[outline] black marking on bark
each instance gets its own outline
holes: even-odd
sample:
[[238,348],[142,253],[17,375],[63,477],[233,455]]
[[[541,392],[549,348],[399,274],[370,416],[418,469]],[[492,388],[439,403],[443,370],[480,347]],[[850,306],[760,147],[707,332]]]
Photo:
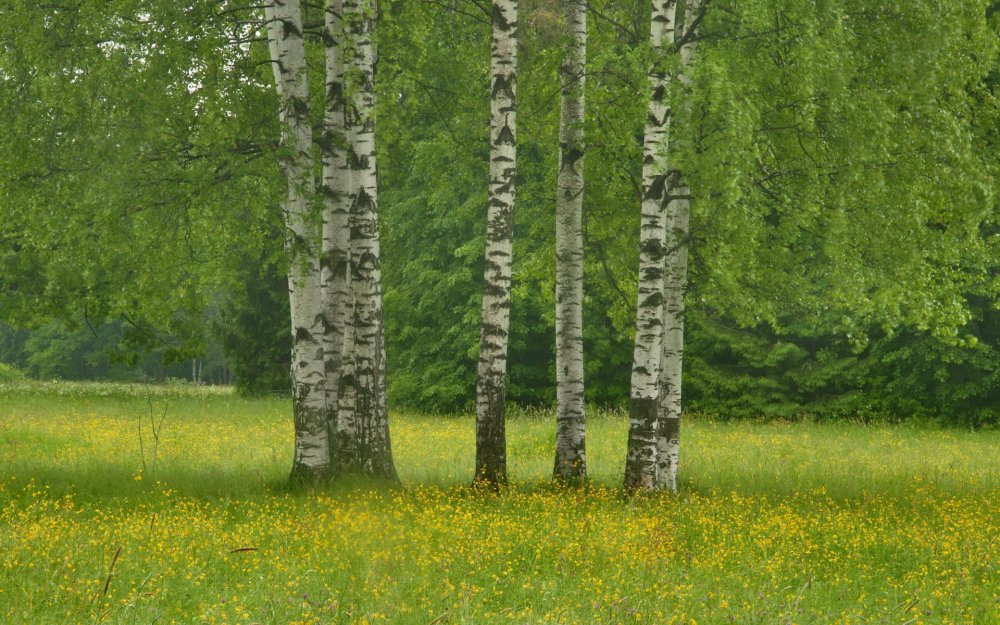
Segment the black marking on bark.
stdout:
[[294,38],[302,38],[302,32],[294,23],[292,19],[281,19],[282,29],[282,35],[283,39]]
[[332,252],[320,255],[319,263],[321,271],[326,272],[332,272],[333,267],[335,263],[335,259],[332,256]]
[[327,94],[328,102],[332,103],[331,109],[338,110],[343,107],[344,93],[343,83],[339,81],[331,81],[327,83]]
[[358,215],[373,214],[376,212],[377,206],[373,197],[369,194],[365,188],[361,187],[358,190],[354,201],[351,208],[352,212]]
[[504,125],[500,130],[494,144],[498,146],[501,145],[516,145],[516,141],[515,136],[506,119]]
[[[656,307],[660,306],[663,300],[662,292],[655,291],[644,297],[640,302],[640,307]],[[653,319],[648,324],[649,327],[660,326],[662,322],[657,319]]]
[[354,151],[353,146],[349,146],[347,150],[346,158],[347,164],[347,168],[352,171],[358,171],[362,169],[362,167],[358,156],[356,152]]
[[488,323],[483,323],[482,332],[483,337],[500,337],[500,338],[508,336],[508,331],[498,324]]
[[514,21],[508,21],[505,16],[502,9],[494,2],[492,9],[491,22],[494,29],[505,33],[514,29],[517,25],[516,17]]
[[[510,239],[513,231],[513,212],[510,210],[500,210],[495,212],[494,218],[490,222],[491,229],[487,234],[487,238],[492,241],[498,241],[502,242]],[[509,253],[500,249],[490,251],[492,256],[501,257],[508,257]]]
[[297,125],[308,125],[309,108],[308,101],[305,99],[289,95],[287,101],[287,105],[294,119],[292,121]]
[[569,168],[575,172],[576,170],[576,164],[584,155],[583,150],[576,146],[570,146],[566,144],[561,144],[561,148],[563,151],[562,164],[562,168]]
[[666,175],[658,175],[653,177],[643,196],[643,200],[650,199],[663,200],[665,194],[667,179]]
[[665,15],[667,8],[672,2],[664,3],[663,8],[653,14],[652,18],[651,18],[653,22],[662,23],[670,23],[671,20]]
[[501,95],[507,99],[513,100],[515,97],[515,87],[514,82],[515,78],[513,74],[510,75],[510,81],[502,74],[497,74],[494,79],[493,85],[491,93],[491,97],[494,101]]
[[327,374],[338,372],[341,368],[341,359],[339,356],[336,358],[325,358],[324,369]]
[[484,282],[483,294],[499,298],[507,296],[507,289],[503,286],[499,284],[495,284],[489,281]]
[[651,261],[660,261],[665,255],[665,250],[662,241],[656,238],[648,238],[640,242],[640,253],[644,256],[648,257]]
[[320,188],[321,195],[326,199],[335,201],[341,199],[344,194],[338,189],[328,184],[322,184]]
[[358,261],[359,269],[367,275],[381,267],[381,262],[380,257],[370,250],[362,250],[359,255]]

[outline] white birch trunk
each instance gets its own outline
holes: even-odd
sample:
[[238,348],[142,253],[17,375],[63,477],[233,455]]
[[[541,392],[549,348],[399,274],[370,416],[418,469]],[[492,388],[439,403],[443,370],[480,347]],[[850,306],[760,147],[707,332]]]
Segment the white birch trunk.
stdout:
[[350,219],[350,264],[353,301],[355,418],[354,431],[357,448],[353,463],[363,474],[396,480],[390,445],[387,410],[384,329],[381,284],[381,262],[377,197],[377,171],[375,137],[375,92],[374,88],[376,55],[373,37],[378,15],[375,0],[343,0],[344,22],[351,40],[349,60],[350,68],[347,91],[350,105],[347,128],[351,151],[352,199]]
[[685,321],[685,298],[687,283],[688,251],[687,237],[689,231],[690,203],[687,197],[689,192],[677,174],[671,177],[669,192],[673,199],[672,203],[673,222],[671,226],[667,249],[671,251],[667,259],[664,279],[665,301],[663,319],[664,333],[661,362],[657,447],[657,487],[676,493],[680,443],[680,425],[682,405],[682,379]]
[[663,68],[662,56],[673,45],[676,10],[676,0],[653,0],[651,23],[651,44],[656,57],[649,73],[651,94],[644,136],[643,186],[642,211],[640,226],[640,261],[638,281],[637,321],[631,380],[629,427],[624,485],[627,490],[653,490],[656,480],[658,385],[663,332],[662,318],[663,314],[664,234],[669,218],[667,211],[666,179],[668,170],[666,154],[670,115],[667,97],[668,75]]
[[345,124],[342,0],[327,0],[325,7],[325,60],[326,78],[324,127],[320,145],[323,162],[321,192],[324,206],[322,272],[325,329],[324,344],[325,360],[327,425],[330,436],[331,467],[336,468],[341,461],[338,457],[338,449],[344,443],[338,421],[341,375],[344,364],[345,329],[352,302],[348,277],[350,232],[349,228],[350,196]]
[[586,480],[585,413],[583,335],[583,256],[582,214],[584,185],[584,154],[585,76],[587,21],[585,0],[561,0],[567,43],[559,74],[562,87],[560,130],[560,147],[556,207],[556,368],[557,387],[555,480],[578,483]]
[[288,189],[283,208],[286,231],[285,246],[291,260],[288,279],[293,343],[291,373],[293,388],[293,409],[295,429],[295,451],[292,472],[293,479],[309,480],[327,476],[330,471],[329,439],[326,420],[324,380],[323,325],[319,255],[320,233],[310,216],[312,177],[312,136],[308,110],[308,88],[306,72],[306,60],[299,0],[278,0],[265,8],[269,46],[277,91],[281,100],[283,170],[288,182]]
[[[690,208],[690,191],[680,170],[675,168],[668,181],[668,193],[672,223],[665,237],[666,249],[670,252],[665,260],[664,285],[665,302],[663,318],[664,336],[661,360],[659,413],[657,444],[657,487],[676,493],[680,446],[680,429],[682,413],[682,379],[684,352],[685,298],[688,282],[688,268]],[[678,84],[684,87],[690,86],[689,68],[697,46],[694,30],[701,10],[701,0],[687,0],[685,11],[685,33],[680,50],[680,67],[677,78]]]
[[516,156],[516,78],[518,9],[517,0],[492,0],[492,64],[490,172],[481,329],[477,376],[476,405],[477,415],[475,480],[496,486],[506,483],[505,397],[510,305],[512,246],[515,194]]
[[337,438],[338,470],[352,471],[357,470],[358,446],[357,424],[355,406],[356,393],[355,384],[355,361],[353,313],[354,305],[352,284],[350,278],[350,268],[348,268],[348,286],[352,291],[349,301],[348,316],[343,337],[342,366],[339,382],[337,423],[336,424]]

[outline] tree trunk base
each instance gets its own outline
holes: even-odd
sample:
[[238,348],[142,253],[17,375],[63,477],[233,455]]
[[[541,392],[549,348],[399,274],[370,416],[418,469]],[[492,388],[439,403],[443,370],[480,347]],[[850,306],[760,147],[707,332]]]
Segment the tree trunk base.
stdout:
[[582,458],[572,459],[561,459],[557,458],[553,472],[553,480],[559,485],[576,487],[583,486],[587,481],[586,463]]
[[624,489],[631,494],[642,491],[647,492],[655,490],[656,484],[656,429],[658,413],[658,402],[656,398],[632,398],[630,404],[630,424],[628,436],[628,446],[624,482]]
[[310,467],[302,465],[293,465],[292,469],[289,476],[289,481],[294,484],[316,484],[330,481],[334,476],[334,471],[329,465],[318,467]]

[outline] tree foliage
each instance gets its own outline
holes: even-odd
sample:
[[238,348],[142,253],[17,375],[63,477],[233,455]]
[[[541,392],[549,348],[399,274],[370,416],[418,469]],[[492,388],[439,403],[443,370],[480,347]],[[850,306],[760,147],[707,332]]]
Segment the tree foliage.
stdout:
[[[998,132],[998,14],[989,1],[715,0],[708,4],[691,87],[671,92],[677,107],[673,143],[694,194],[685,394],[692,408],[733,416],[931,415],[971,424],[996,422],[1000,228],[996,193]],[[194,3],[76,0],[44,3],[15,0],[0,10],[0,315],[7,321],[36,327],[52,319],[123,322],[138,345],[176,336],[194,354],[209,341],[201,312],[224,293],[234,304],[223,322],[242,339],[228,343],[235,353],[278,354],[281,328],[247,310],[248,300],[278,302],[284,291],[269,285],[261,266],[283,267],[277,204],[282,188],[275,151],[279,130],[265,52],[245,2]],[[488,174],[489,14],[474,0],[422,2],[384,1],[379,29],[378,118],[389,388],[392,403],[443,412],[472,407]],[[646,105],[649,6],[641,0],[591,0],[587,73],[587,187],[584,199],[586,376],[589,402],[624,402],[634,310],[642,131]],[[553,0],[521,0],[519,159],[508,398],[525,404],[553,402],[554,189],[557,162],[560,26]],[[307,37],[320,16],[306,13]]]

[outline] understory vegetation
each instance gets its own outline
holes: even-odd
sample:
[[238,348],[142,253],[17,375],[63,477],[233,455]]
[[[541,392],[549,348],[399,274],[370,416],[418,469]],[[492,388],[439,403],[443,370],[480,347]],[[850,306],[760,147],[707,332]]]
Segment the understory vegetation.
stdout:
[[401,411],[392,415],[394,453],[402,484],[394,487],[339,483],[318,489],[288,490],[286,478],[293,444],[286,398],[243,400],[230,390],[208,387],[0,382],[0,621],[13,624],[83,623],[313,623],[374,624],[613,623],[980,624],[1000,622],[998,517],[1000,512],[1000,432],[855,423],[722,422],[694,417],[686,419],[679,496],[623,497],[620,485],[627,423],[623,413],[592,411],[587,431],[592,487],[575,492],[549,486],[554,428],[550,413],[515,412],[509,423],[511,488],[499,494],[471,491],[473,416],[435,417]]

